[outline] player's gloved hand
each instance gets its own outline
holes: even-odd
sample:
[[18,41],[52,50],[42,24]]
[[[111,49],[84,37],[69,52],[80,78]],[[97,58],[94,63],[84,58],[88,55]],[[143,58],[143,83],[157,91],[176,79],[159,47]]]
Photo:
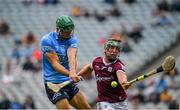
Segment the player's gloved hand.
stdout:
[[81,76],[79,76],[76,74],[70,74],[69,76],[73,81],[75,83],[79,82],[81,78]]
[[122,82],[122,86],[124,90],[126,90],[132,85],[128,82],[124,82],[123,84]]

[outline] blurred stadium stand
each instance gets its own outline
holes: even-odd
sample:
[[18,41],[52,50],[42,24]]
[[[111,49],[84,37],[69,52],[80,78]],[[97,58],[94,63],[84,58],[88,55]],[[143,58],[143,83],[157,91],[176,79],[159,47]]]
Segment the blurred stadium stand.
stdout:
[[[177,12],[164,12],[172,25],[151,27],[152,15],[151,17],[152,10],[156,9],[156,5],[161,1],[159,0],[136,0],[136,3],[129,5],[123,2],[123,0],[117,0],[117,5],[121,12],[122,16],[116,18],[108,16],[106,21],[102,22],[98,22],[94,17],[87,18],[83,16],[76,17],[72,17],[74,21],[76,26],[75,33],[79,39],[78,64],[79,68],[93,60],[93,58],[103,55],[103,47],[98,44],[100,38],[108,36],[113,30],[118,29],[120,32],[121,24],[125,24],[127,30],[132,30],[132,27],[140,23],[143,27],[142,33],[143,37],[139,43],[134,43],[132,39],[129,39],[129,43],[132,48],[132,51],[128,53],[121,53],[120,57],[125,64],[126,65],[127,75],[132,77],[136,72],[141,70],[145,66],[152,63],[154,59],[157,59],[169,49],[173,48],[179,39],[178,32],[180,32],[180,14]],[[21,0],[0,0],[0,18],[4,19],[9,25],[13,34],[5,35],[0,35],[0,64],[2,69],[0,76],[6,73],[5,69],[6,59],[10,59],[14,45],[14,40],[21,39],[25,32],[32,31],[36,35],[38,40],[45,34],[55,29],[55,21],[58,16],[64,14],[70,15],[71,9],[74,6],[78,6],[82,8],[87,8],[91,13],[95,9],[102,13],[106,10],[111,8],[111,5],[103,3],[103,0],[60,0],[61,2],[55,5],[38,5],[35,0],[29,5],[23,5]],[[6,84],[0,83],[1,92],[5,93],[10,100],[13,100],[13,95],[16,94],[20,101],[20,103],[24,101],[27,95],[31,94],[35,102],[37,108],[55,108],[48,100],[45,93],[44,89],[42,76],[41,71],[37,73],[33,73],[22,70],[21,65],[17,65],[15,59],[12,59],[13,70],[11,71],[14,75],[15,83]],[[79,83],[80,87],[85,94],[89,102],[92,104],[95,102],[96,93],[95,79],[84,81]],[[149,108],[153,107],[158,108],[162,108],[166,109],[167,105],[160,103],[156,105],[152,103],[140,104],[140,108]],[[180,71],[180,56],[176,56],[177,58],[177,68],[180,73]],[[180,78],[180,74],[175,78],[175,82],[179,82]],[[177,97],[180,97],[180,86],[176,93]],[[23,57],[21,63],[26,59]],[[137,91],[136,89],[132,88],[132,91]],[[134,108],[131,105],[130,103],[130,108]],[[180,102],[179,98],[178,100],[179,104]]]

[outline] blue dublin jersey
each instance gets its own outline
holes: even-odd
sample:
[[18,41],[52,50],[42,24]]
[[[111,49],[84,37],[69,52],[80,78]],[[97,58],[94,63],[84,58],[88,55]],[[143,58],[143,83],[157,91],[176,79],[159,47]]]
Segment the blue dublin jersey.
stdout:
[[68,48],[77,48],[77,37],[74,35],[72,35],[70,39],[66,40],[59,40],[56,32],[49,32],[51,33],[47,34],[41,38],[40,45],[41,50],[42,54],[42,58],[43,70],[44,81],[47,82],[60,83],[71,79],[69,77],[62,74],[53,69],[52,65],[50,63],[46,57],[45,58],[45,53],[48,52],[53,52],[57,53],[59,59],[59,63],[63,66],[68,70],[69,70],[69,66],[68,62],[67,51]]

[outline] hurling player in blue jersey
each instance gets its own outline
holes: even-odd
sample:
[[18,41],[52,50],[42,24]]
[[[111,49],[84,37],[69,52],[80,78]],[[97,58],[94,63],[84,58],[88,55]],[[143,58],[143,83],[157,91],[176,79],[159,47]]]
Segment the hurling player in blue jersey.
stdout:
[[[73,84],[80,80],[80,77],[76,75],[76,63],[77,43],[77,38],[74,34],[74,24],[71,18],[65,15],[58,17],[56,21],[56,32],[51,32],[45,35],[41,38],[40,45],[42,54],[43,72],[44,79],[47,96],[52,103],[55,104],[57,109],[70,109],[70,105],[77,109],[90,109],[90,107],[88,103],[82,93],[78,88],[76,84]],[[47,82],[50,82],[55,84],[64,82],[65,81],[72,79],[75,82],[66,86],[61,89],[56,93],[47,86]]]

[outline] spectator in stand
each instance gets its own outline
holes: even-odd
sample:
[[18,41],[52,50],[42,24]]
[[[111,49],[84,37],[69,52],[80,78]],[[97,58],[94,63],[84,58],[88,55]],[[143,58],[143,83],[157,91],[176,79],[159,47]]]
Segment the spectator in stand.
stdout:
[[13,72],[11,72],[12,64],[11,63],[11,59],[7,59],[6,61],[5,72],[2,76],[2,82],[6,84],[13,83],[15,80],[13,74]]
[[73,6],[71,9],[71,15],[75,17],[79,17],[81,14],[81,8],[78,6]]
[[146,101],[144,94],[144,89],[139,89],[138,91],[138,95],[137,93],[136,98],[137,98],[139,103],[145,103]]
[[163,15],[161,16],[160,17],[160,18],[157,24],[158,25],[162,26],[169,25],[171,24],[169,20],[166,16],[167,15]]
[[125,3],[130,4],[135,3],[137,1],[135,0],[124,0]]
[[180,12],[180,0],[172,0],[172,2],[170,6],[170,7],[172,11],[176,11]]
[[158,9],[164,11],[168,11],[170,7],[169,6],[166,0],[161,0],[160,3],[157,4]]
[[106,14],[104,13],[99,13],[98,10],[94,10],[94,17],[98,20],[96,21],[102,22],[106,20],[107,20]]
[[15,94],[13,97],[13,102],[12,100],[10,106],[11,104],[11,109],[13,110],[17,110],[21,109],[21,105],[22,106],[20,102],[19,103],[18,98]]
[[26,98],[26,99],[23,105],[22,104],[22,109],[36,109],[36,107],[32,96],[30,95],[29,94]]
[[117,1],[115,0],[104,0],[105,3],[110,4],[112,5],[117,3]]
[[168,90],[168,88],[166,88],[160,95],[160,101],[166,103],[167,104],[171,101],[172,97],[169,93]]
[[160,10],[165,11],[180,11],[180,0],[169,0],[171,1],[166,0],[162,0],[157,4],[157,8]]
[[7,97],[5,93],[1,92],[0,96],[2,96],[2,100],[0,102],[0,109],[11,109],[10,103],[11,103],[9,99]]
[[14,44],[12,52],[12,58],[15,58],[16,60],[16,64],[19,64],[20,63],[21,53],[20,47],[21,45],[21,41],[17,40],[14,42]]
[[109,36],[110,39],[113,38],[121,40],[121,38],[120,33],[116,30],[115,30],[111,33],[110,34],[110,38]]
[[151,25],[154,26],[163,26],[170,25],[171,24],[169,20],[166,16],[164,12],[164,11],[157,9],[152,12],[152,16]]
[[34,44],[37,40],[37,39],[33,32],[30,31],[26,33],[25,34],[22,38],[22,43],[25,45],[30,45]]
[[[154,77],[156,76],[148,78],[148,80],[147,80],[143,83],[147,82],[146,83],[143,87],[142,85],[143,89],[145,87],[144,91],[144,95],[145,95],[147,101],[151,102],[155,102],[156,98],[155,87],[155,78]],[[150,96],[152,97],[149,97]]]
[[45,4],[51,4],[55,5],[59,3],[59,0],[45,0]]
[[109,15],[113,17],[117,17],[121,16],[121,12],[118,7],[117,5],[113,5],[111,9],[109,10],[107,11],[109,11],[108,14]]
[[50,4],[55,5],[59,3],[61,1],[57,0],[36,0],[37,2],[37,4],[42,5]]
[[[121,41],[121,37],[120,33],[116,30],[112,31],[114,32],[111,32],[108,38],[109,39],[118,39],[120,43]],[[99,39],[99,42],[98,40],[99,45],[103,46],[106,42],[107,41],[105,37],[104,39],[103,37]]]
[[176,100],[174,99],[172,99],[169,104],[168,106],[169,110],[176,110],[180,109],[179,107],[180,107]]
[[133,39],[135,43],[137,43],[141,40],[140,39],[144,38],[143,37],[142,33],[143,29],[143,28],[141,24],[138,24],[134,26],[131,32],[130,31],[128,36]]
[[122,39],[122,50],[121,51],[125,53],[128,53],[132,51],[132,48],[129,44],[128,40],[128,36],[123,36]]
[[36,68],[30,57],[26,57],[25,61],[22,66],[22,69],[26,71],[35,71],[36,69]]
[[9,24],[7,22],[0,18],[0,34],[4,35],[11,34],[11,32]]
[[146,91],[144,91],[146,87],[146,86],[144,82],[142,82],[144,81],[140,82],[137,84],[138,94],[134,96],[138,99],[138,102],[143,103],[145,103],[146,99],[144,92]]
[[82,15],[87,18],[91,17],[92,16],[92,12],[91,14],[88,9],[87,10],[86,8],[82,10]]
[[34,49],[35,47],[36,42],[37,44],[37,39],[35,35],[31,32],[30,31],[26,33],[22,38],[22,42],[24,45],[22,49],[23,53],[22,51],[22,57],[26,58],[27,57],[31,57]]
[[169,84],[168,78],[167,80],[164,73],[160,78],[161,79],[157,79],[156,84],[156,91],[155,89],[156,93],[156,102],[160,102],[160,95],[164,90],[165,92],[166,87],[167,89]]

